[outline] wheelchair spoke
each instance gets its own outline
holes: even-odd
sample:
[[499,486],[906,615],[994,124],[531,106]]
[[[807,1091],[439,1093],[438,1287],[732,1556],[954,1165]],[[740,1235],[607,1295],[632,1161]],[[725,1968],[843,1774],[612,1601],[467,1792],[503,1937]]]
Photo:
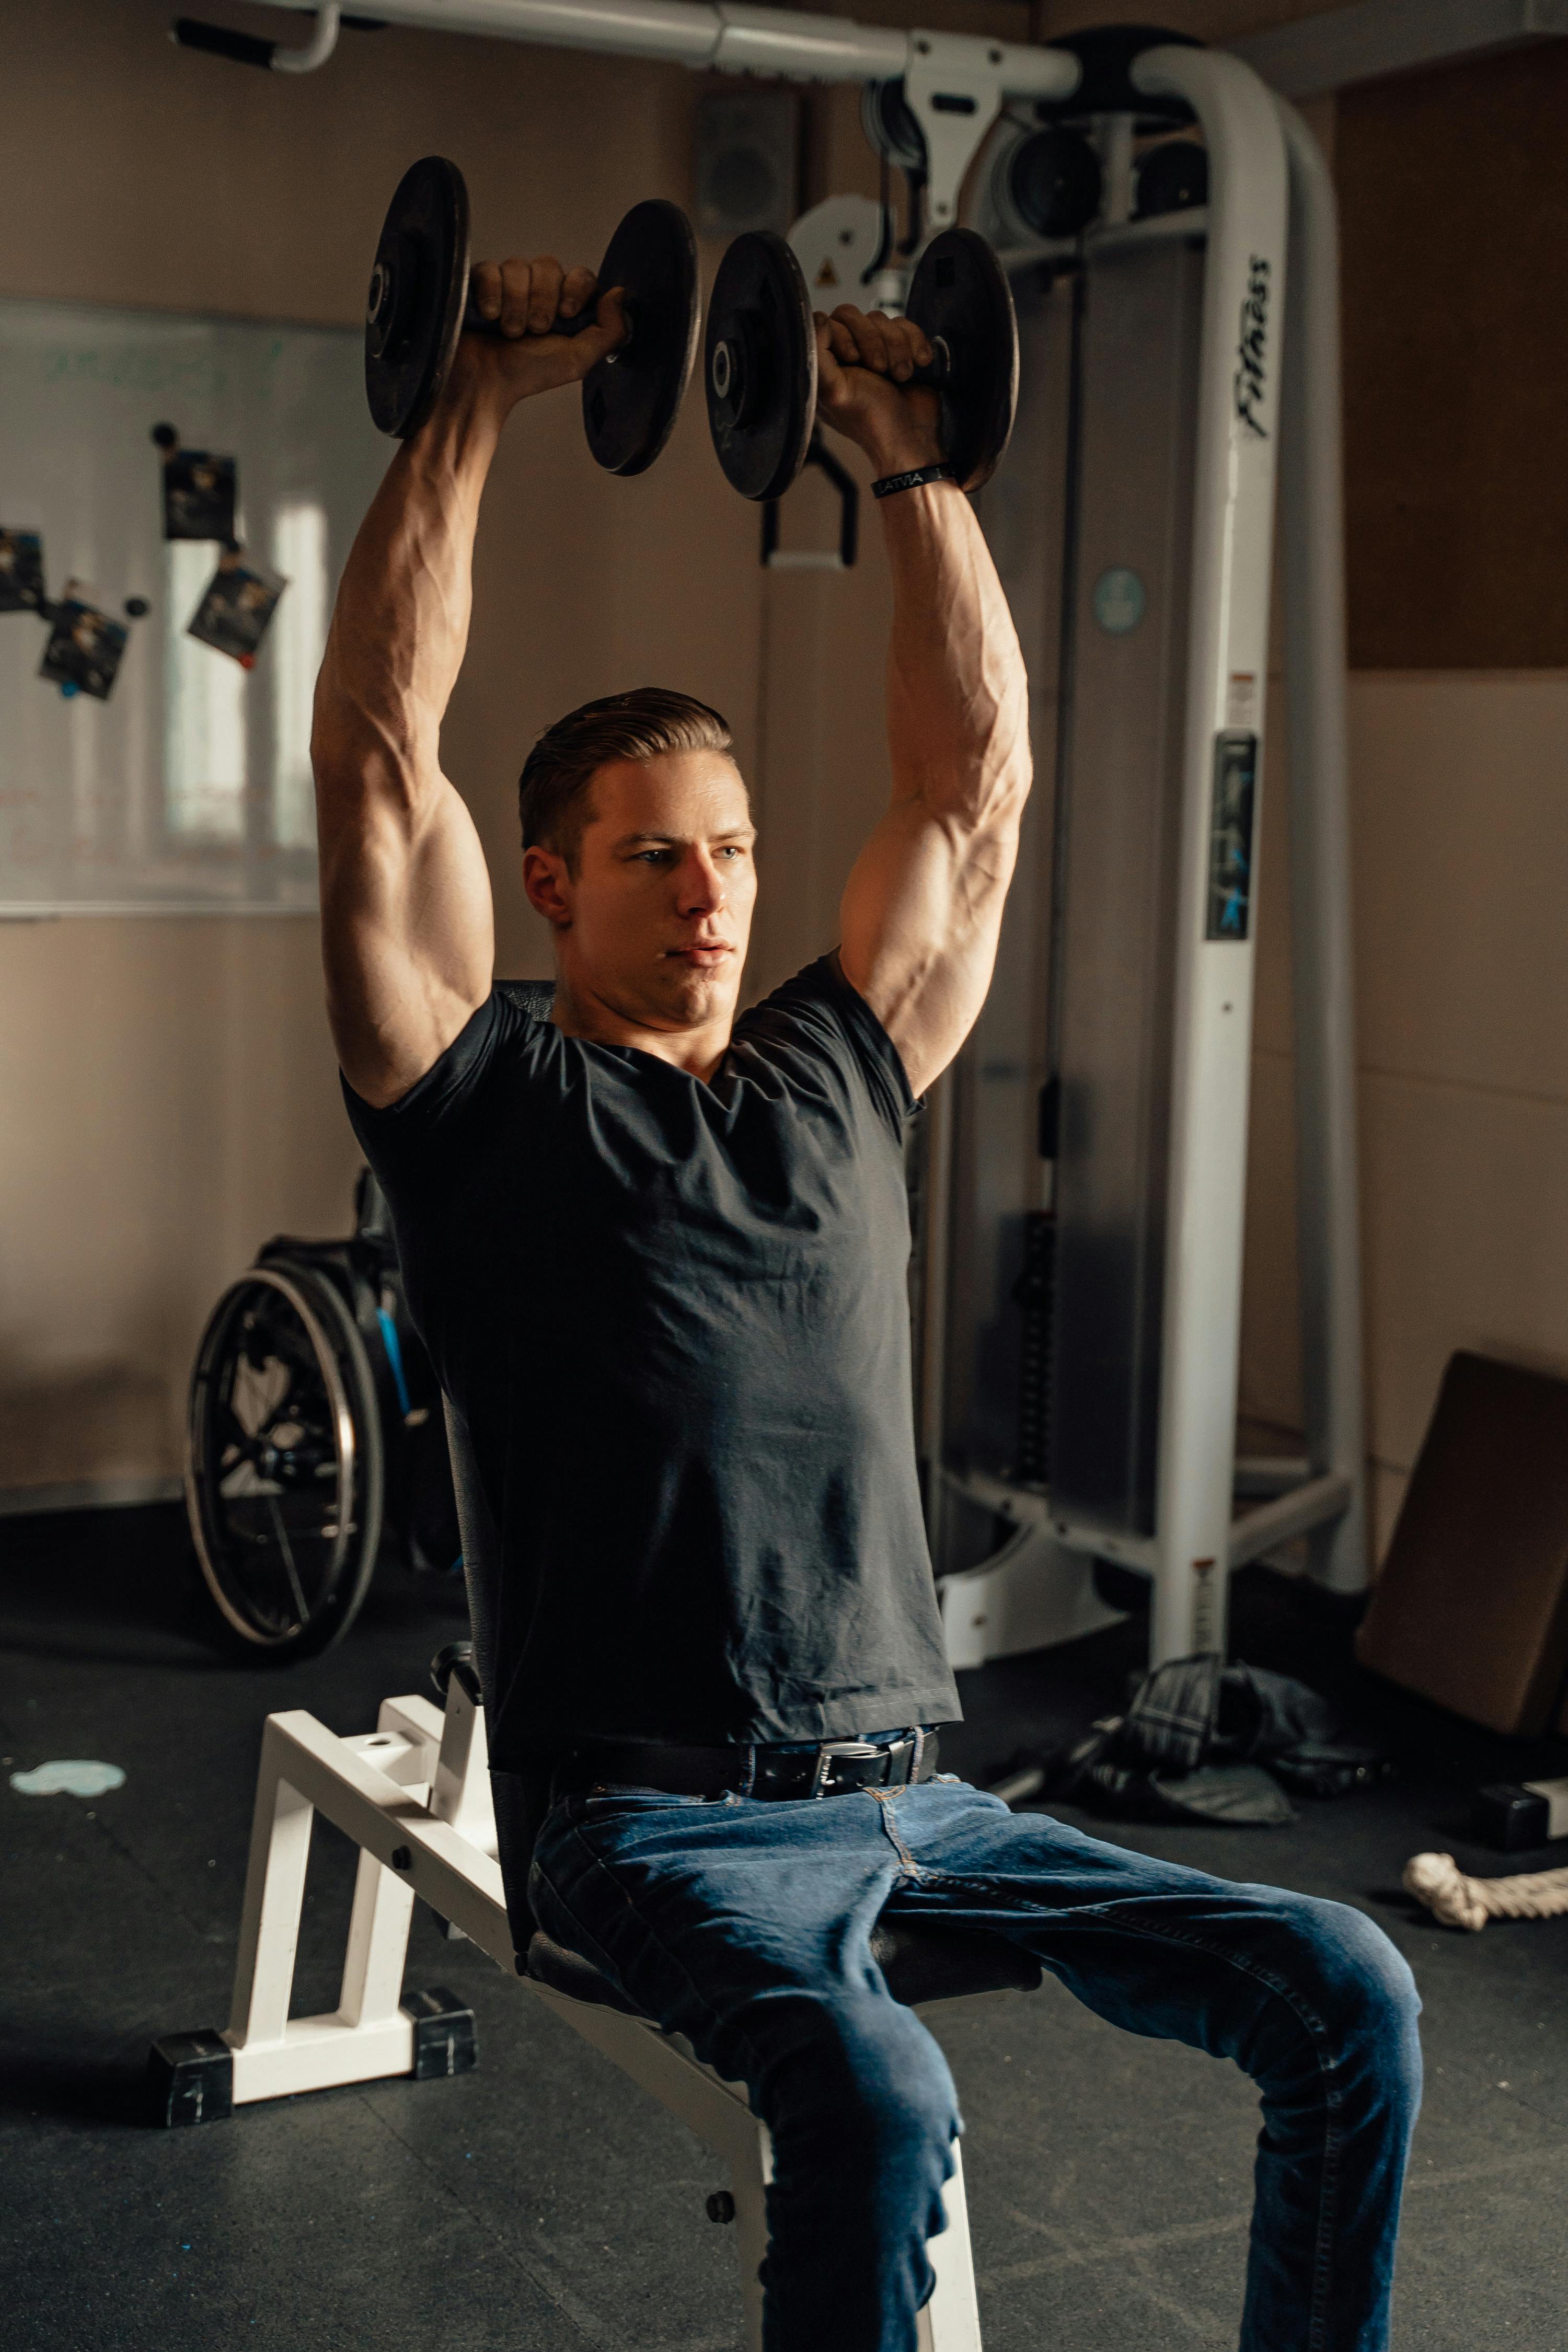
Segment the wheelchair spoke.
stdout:
[[310,1614],[295,1564],[292,1549],[275,1497],[269,1496],[268,1503],[292,1593],[299,1613],[300,1622],[303,1622]]
[[204,1577],[232,1628],[276,1657],[321,1646],[349,1621],[374,1568],[381,1518],[379,1402],[352,1312],[337,1288],[308,1262],[253,1268],[219,1301],[203,1340],[192,1389],[191,1457],[192,1518]]

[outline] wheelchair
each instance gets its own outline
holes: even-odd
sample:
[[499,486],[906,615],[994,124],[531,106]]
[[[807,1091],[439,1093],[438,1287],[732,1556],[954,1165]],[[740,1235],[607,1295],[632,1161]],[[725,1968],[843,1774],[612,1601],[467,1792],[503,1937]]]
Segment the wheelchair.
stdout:
[[326,1242],[276,1236],[216,1302],[197,1349],[189,1392],[184,1474],[186,1509],[201,1576],[218,1614],[213,1630],[224,1644],[258,1663],[282,1663],[321,1654],[343,1636],[362,1606],[380,1559],[390,1555],[425,1574],[460,1575],[461,1549],[438,1380],[407,1312],[386,1202],[368,1168],[357,1179],[353,1234]]

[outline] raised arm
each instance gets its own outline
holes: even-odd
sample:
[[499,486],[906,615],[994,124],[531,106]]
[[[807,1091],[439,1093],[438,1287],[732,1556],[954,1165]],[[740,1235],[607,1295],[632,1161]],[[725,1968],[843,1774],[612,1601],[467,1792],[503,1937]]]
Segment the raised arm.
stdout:
[[625,331],[617,295],[600,300],[597,325],[571,340],[548,331],[596,299],[593,274],[546,259],[482,266],[474,275],[479,308],[500,322],[504,340],[464,336],[440,402],[426,425],[400,447],[360,529],[340,585],[316,696],[311,751],[316,781],[324,963],[330,1024],[342,1069],[355,1090],[377,1107],[397,1099],[431,1066],[490,992],[493,959],[493,914],[487,866],[469,813],[439,768],[439,728],[467,647],[472,551],[481,495],[506,415],[521,398],[579,380]]
[[[975,1021],[988,989],[1031,776],[1026,676],[1012,618],[986,543],[963,491],[949,481],[894,492],[880,506],[892,577],[894,607],[888,676],[891,803],[855,864],[841,905],[841,961],[846,976],[868,1001],[898,1046],[913,1090],[922,1092],[952,1060]],[[938,462],[936,394],[899,380],[931,359],[930,346],[913,325],[845,310],[817,323],[822,415],[868,451],[879,478]]]

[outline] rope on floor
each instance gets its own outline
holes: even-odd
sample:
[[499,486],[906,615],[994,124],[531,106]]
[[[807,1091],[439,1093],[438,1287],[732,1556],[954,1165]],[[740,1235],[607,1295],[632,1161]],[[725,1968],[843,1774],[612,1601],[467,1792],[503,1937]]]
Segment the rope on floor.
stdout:
[[1460,1872],[1450,1854],[1428,1853],[1413,1857],[1403,1873],[1404,1888],[1429,1908],[1442,1924],[1476,1931],[1482,1929],[1489,1917],[1538,1918],[1568,1914],[1568,1868],[1496,1878],[1473,1878]]

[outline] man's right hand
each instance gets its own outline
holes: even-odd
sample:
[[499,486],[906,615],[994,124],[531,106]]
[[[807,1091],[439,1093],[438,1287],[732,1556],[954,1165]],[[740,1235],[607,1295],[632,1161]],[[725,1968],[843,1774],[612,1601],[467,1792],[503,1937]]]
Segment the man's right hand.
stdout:
[[[567,271],[553,256],[476,264],[470,281],[473,304],[482,317],[500,325],[499,336],[468,333],[461,337],[444,398],[479,399],[505,412],[522,399],[578,382],[625,340],[626,327],[620,289],[600,292],[594,272],[581,266]],[[594,310],[597,323],[571,338],[552,331],[558,320],[574,318],[584,311]]]

